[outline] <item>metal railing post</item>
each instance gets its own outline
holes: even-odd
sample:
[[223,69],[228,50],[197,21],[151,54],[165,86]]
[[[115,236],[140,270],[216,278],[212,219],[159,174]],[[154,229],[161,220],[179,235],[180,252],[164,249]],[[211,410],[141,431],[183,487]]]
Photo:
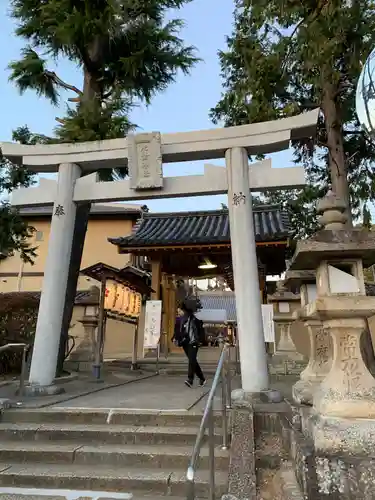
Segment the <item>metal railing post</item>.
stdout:
[[208,500],[215,500],[215,445],[214,424],[214,420],[213,409],[211,405],[208,416],[208,435],[209,457],[209,493]]
[[195,500],[195,491],[194,474],[194,470],[190,465],[187,472],[187,500]]
[[236,375],[238,375],[240,374],[240,364],[239,347],[239,340],[237,335],[236,334],[235,352],[236,373]]
[[209,463],[209,493],[208,500],[215,500],[215,459],[214,455],[215,451],[215,432],[214,411],[213,407],[214,399],[220,382],[222,387],[221,400],[223,441],[222,446],[223,449],[228,449],[229,443],[227,416],[227,405],[226,401],[227,395],[227,382],[225,374],[227,355],[230,346],[224,343],[222,349],[219,359],[218,364],[208,396],[200,426],[190,460],[186,475],[186,481],[187,485],[186,496],[187,500],[195,500],[195,486],[194,484],[197,462],[207,429],[208,429]]
[[227,398],[226,375],[226,363],[224,362],[222,367],[221,376],[221,383],[222,395],[221,399],[222,407],[222,449],[224,450],[228,449],[228,441],[227,418]]
[[26,372],[26,362],[28,350],[28,345],[23,346],[22,358],[21,373],[20,377],[19,386],[19,395],[22,397],[24,393],[25,380]]
[[231,403],[232,382],[232,368],[231,349],[228,349],[227,356],[227,360],[226,381],[226,389],[227,393],[226,400],[227,409],[230,410],[232,406]]

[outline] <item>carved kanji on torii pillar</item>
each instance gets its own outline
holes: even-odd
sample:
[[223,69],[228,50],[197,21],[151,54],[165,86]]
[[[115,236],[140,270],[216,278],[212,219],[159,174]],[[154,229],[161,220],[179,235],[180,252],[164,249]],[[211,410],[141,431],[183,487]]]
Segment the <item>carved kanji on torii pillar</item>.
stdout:
[[[232,254],[235,288],[243,390],[250,392],[257,392],[268,387],[268,376],[264,342],[252,209],[251,191],[298,188],[304,184],[304,171],[299,167],[272,169],[270,160],[249,165],[248,156],[274,152],[289,148],[290,139],[314,136],[319,110],[297,116],[269,122],[218,129],[168,134],[155,133],[131,135],[126,138],[87,143],[29,146],[4,143],[0,144],[4,156],[20,162],[35,172],[59,172],[58,182],[48,181],[35,188],[21,189],[15,192],[12,201],[15,206],[46,205],[54,204],[50,238],[29,383],[38,388],[51,385],[54,379],[68,273],[75,217],[76,203],[140,200],[221,194],[228,192]],[[162,163],[226,158],[226,168],[205,165],[204,175],[163,177]],[[131,177],[128,181],[100,182],[95,170],[122,167],[127,160]],[[81,177],[82,172],[93,174]]]

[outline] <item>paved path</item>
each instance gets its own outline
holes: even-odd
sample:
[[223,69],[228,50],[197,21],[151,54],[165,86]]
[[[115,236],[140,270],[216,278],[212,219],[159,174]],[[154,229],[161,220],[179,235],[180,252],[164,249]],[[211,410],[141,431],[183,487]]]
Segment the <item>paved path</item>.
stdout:
[[75,398],[71,400],[61,402],[52,406],[54,408],[88,408],[99,409],[106,408],[113,409],[166,410],[188,410],[195,406],[205,395],[209,390],[210,386],[209,384],[203,389],[197,386],[191,389],[184,385],[184,376],[179,376],[159,375],[120,386],[103,390],[95,393]]
[[0,404],[2,400],[10,400],[12,406],[19,406],[25,408],[38,408],[49,407],[55,404],[69,400],[89,394],[95,394],[104,390],[121,385],[126,385],[145,378],[150,378],[150,374],[143,375],[142,373],[129,371],[128,373],[107,373],[101,381],[94,380],[92,376],[88,374],[84,374],[71,378],[68,377],[65,381],[57,384],[64,389],[64,393],[51,396],[44,395],[40,396],[27,396],[21,397],[16,394],[18,387],[18,382],[14,382],[8,385],[4,385],[0,386]]

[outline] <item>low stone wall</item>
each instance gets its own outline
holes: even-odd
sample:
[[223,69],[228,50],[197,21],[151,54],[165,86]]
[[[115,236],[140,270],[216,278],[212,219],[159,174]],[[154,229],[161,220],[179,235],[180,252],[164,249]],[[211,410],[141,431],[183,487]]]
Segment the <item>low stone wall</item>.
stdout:
[[[336,454],[329,454],[315,450],[309,435],[306,423],[311,416],[311,410],[305,407],[295,407],[290,404],[287,412],[274,414],[271,419],[269,414],[266,418],[268,425],[281,435],[283,443],[283,449],[292,463],[302,497],[306,500],[373,500],[375,496],[375,453],[354,455],[342,453]],[[255,422],[260,418],[255,415]]]

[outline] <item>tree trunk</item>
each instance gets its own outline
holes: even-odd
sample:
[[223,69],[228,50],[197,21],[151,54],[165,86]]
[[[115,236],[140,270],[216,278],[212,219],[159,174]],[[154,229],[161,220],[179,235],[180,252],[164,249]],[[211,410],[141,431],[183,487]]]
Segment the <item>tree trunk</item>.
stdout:
[[[323,82],[323,92],[322,107],[325,117],[325,121],[327,133],[327,143],[329,151],[329,164],[332,187],[332,189],[339,197],[345,201],[347,208],[346,213],[348,217],[348,226],[352,227],[352,217],[350,207],[349,186],[347,176],[347,167],[344,149],[342,127],[342,122],[339,109],[335,99],[336,89],[330,82]],[[374,351],[369,327],[363,334],[361,340],[361,350],[366,365],[371,373],[375,375],[375,362]]]
[[74,306],[80,269],[84,245],[88,222],[91,206],[90,202],[77,206],[76,217],[73,238],[73,243],[69,267],[67,290],[64,307],[59,351],[56,374],[58,377],[63,371],[63,367],[65,358],[65,354],[68,341],[69,332]]
[[344,149],[342,126],[340,111],[335,99],[336,89],[334,85],[324,80],[323,85],[323,91],[322,108],[325,118],[325,123],[327,134],[327,144],[329,152],[329,166],[332,189],[336,195],[342,199],[346,205],[346,214],[348,218],[348,226],[352,226],[352,218],[350,206],[349,188],[347,176],[347,166]]

